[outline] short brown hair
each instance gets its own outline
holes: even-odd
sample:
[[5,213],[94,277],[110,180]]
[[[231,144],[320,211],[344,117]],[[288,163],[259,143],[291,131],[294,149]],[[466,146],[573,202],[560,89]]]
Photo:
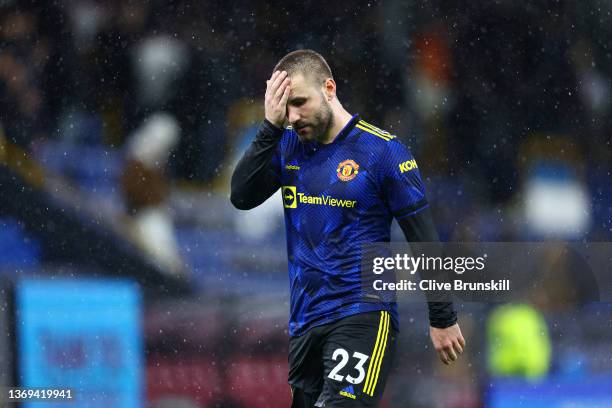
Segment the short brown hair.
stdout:
[[283,57],[277,64],[273,71],[286,71],[291,76],[297,74],[302,74],[306,77],[308,77],[318,84],[323,84],[327,78],[333,78],[331,70],[327,62],[320,54],[313,50],[309,49],[302,49],[291,52]]

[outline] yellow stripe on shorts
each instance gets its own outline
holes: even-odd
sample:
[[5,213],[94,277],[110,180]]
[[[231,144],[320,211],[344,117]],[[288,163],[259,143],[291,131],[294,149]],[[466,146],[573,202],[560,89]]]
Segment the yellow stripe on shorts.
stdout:
[[382,350],[378,359],[377,365],[375,369],[375,374],[371,388],[369,392],[369,396],[373,396],[377,383],[383,359],[384,359],[390,324],[390,319],[388,313],[386,313],[387,317]]
[[377,382],[383,357],[385,352],[389,328],[389,313],[385,311],[381,311],[381,316],[375,345],[373,350],[364,385],[363,392],[368,395],[373,396]]

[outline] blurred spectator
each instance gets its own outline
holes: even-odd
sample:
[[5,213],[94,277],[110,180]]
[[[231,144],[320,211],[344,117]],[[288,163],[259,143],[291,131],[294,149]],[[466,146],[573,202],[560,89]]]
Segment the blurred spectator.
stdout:
[[170,151],[178,143],[180,129],[175,119],[169,114],[157,113],[148,118],[145,122],[134,134],[128,143],[127,159],[125,169],[121,180],[127,207],[130,214],[134,217],[135,225],[134,233],[137,240],[160,264],[177,274],[185,272],[174,233],[173,220],[166,207],[166,202],[169,192],[168,181],[164,171]]
[[499,306],[489,315],[487,329],[488,347],[488,365],[493,376],[513,376],[537,380],[546,375],[550,367],[551,355],[551,344],[545,320],[538,310],[526,304]]
[[166,35],[146,37],[134,50],[133,63],[137,81],[137,102],[141,107],[151,109],[159,109],[165,105],[175,92],[179,91],[173,87],[185,71],[189,61],[186,47],[181,41]]
[[584,236],[589,229],[591,222],[591,204],[590,195],[584,181],[584,167],[581,151],[571,138],[558,135],[545,134],[535,134],[526,139],[520,147],[517,166],[522,174],[522,188],[516,192],[520,195],[521,225],[526,227],[525,233],[521,234],[523,239],[576,239]]
[[49,47],[48,38],[38,35],[39,22],[36,13],[26,10],[21,10],[17,8],[0,14],[0,96],[0,122],[3,126],[7,139],[23,147],[28,147],[33,138],[46,136],[47,107],[45,96],[41,87],[44,73],[49,60]]
[[427,121],[431,120],[441,112],[446,113],[450,107],[450,83],[452,68],[450,51],[441,25],[434,25],[415,38],[414,45],[415,57],[414,66],[409,80],[414,82],[410,86],[412,93],[413,102],[420,117]]
[[571,51],[571,61],[575,69],[578,82],[578,90],[579,96],[589,115],[594,120],[588,121],[591,126],[598,127],[602,124],[601,120],[605,114],[610,110],[612,89],[611,91],[610,79],[606,77],[597,66],[591,51],[592,45],[583,39],[576,42]]

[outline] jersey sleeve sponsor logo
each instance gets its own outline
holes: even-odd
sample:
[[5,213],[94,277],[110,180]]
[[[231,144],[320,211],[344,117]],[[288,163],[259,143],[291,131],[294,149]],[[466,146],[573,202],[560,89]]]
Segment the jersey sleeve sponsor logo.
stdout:
[[282,189],[282,193],[284,208],[297,208],[297,202],[296,187],[294,186],[283,186]]
[[340,162],[337,168],[337,175],[339,179],[345,182],[349,181],[355,178],[358,173],[359,165],[353,160],[349,160],[351,159]]
[[415,159],[411,159],[399,164],[399,168],[401,173],[404,173],[412,170],[416,168],[418,168],[418,166]]
[[290,170],[296,170],[294,171],[300,170],[300,166],[292,164],[286,164],[285,167],[285,169]]
[[355,208],[357,202],[356,200],[342,199],[335,198],[329,195],[314,196],[299,192],[297,190],[296,186],[282,186],[282,192],[284,207],[289,209],[296,208],[298,204],[313,205],[320,205],[334,207],[351,208]]

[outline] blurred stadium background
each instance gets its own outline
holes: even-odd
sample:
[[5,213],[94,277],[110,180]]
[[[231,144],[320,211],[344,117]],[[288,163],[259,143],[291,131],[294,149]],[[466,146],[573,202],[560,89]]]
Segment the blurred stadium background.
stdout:
[[[441,237],[445,240],[486,241],[536,241],[545,239],[609,241],[612,230],[612,98],[612,2],[605,0],[315,2],[182,1],[2,0],[0,6],[0,330],[0,386],[74,387],[80,407],[288,407],[289,391],[286,381],[288,289],[282,210],[278,196],[252,212],[235,211],[228,201],[228,180],[234,163],[251,140],[262,117],[263,86],[277,60],[289,50],[312,47],[328,58],[338,84],[340,101],[350,110],[406,140],[420,164]],[[459,304],[461,326],[468,341],[467,358],[449,369],[438,363],[429,342],[425,307],[403,306],[400,353],[385,394],[384,407],[612,407],[612,307],[607,303],[565,304],[549,298],[516,305]]]

